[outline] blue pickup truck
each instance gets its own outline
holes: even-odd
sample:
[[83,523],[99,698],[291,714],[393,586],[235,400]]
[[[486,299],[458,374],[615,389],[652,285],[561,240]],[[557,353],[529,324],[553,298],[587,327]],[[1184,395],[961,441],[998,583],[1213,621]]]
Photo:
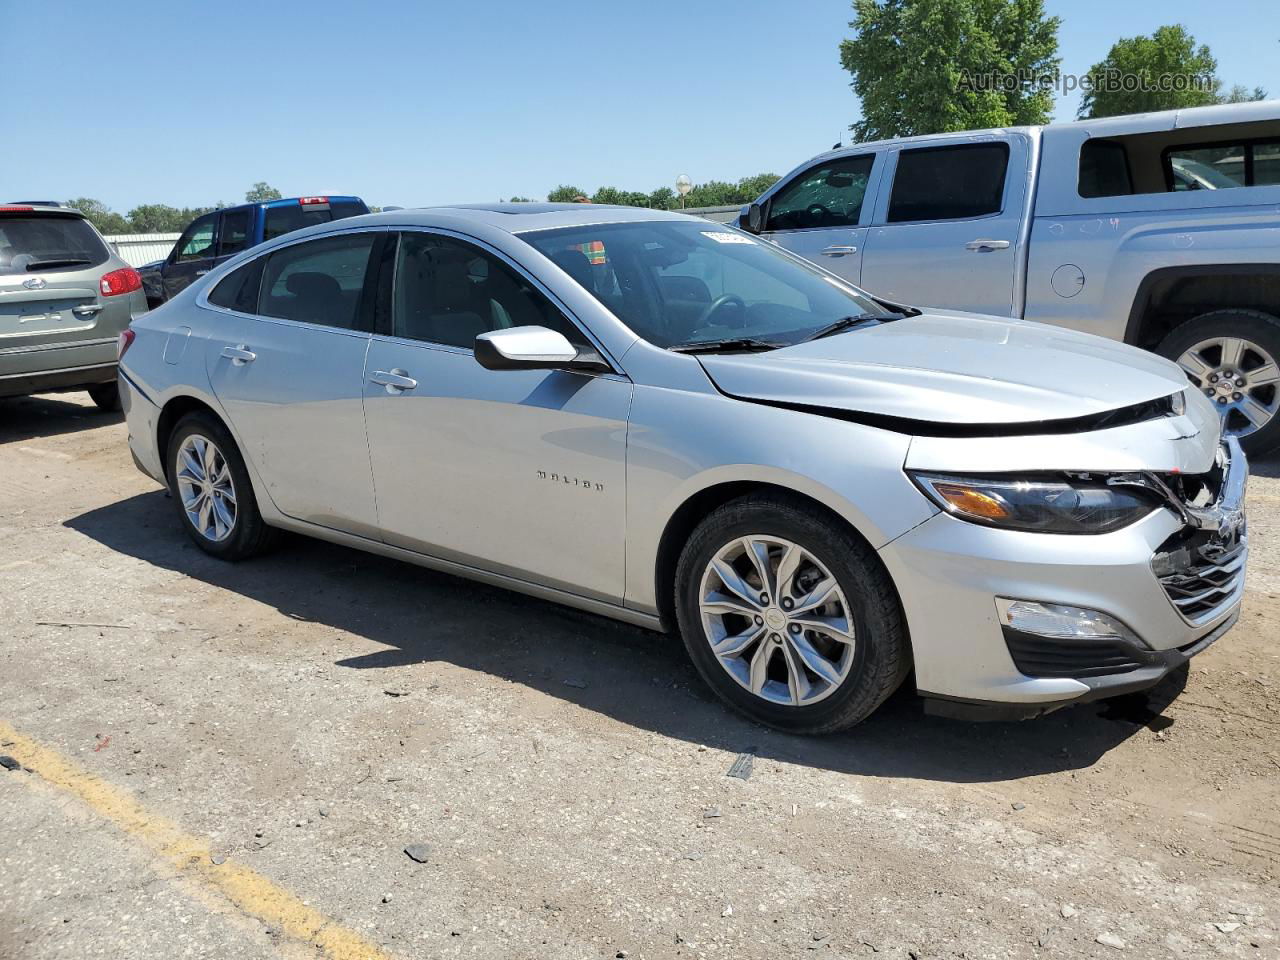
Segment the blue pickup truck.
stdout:
[[149,308],[153,308],[167,301],[196,279],[239,252],[292,231],[316,224],[368,213],[368,207],[360,198],[352,196],[310,196],[247,204],[218,210],[197,218],[185,230],[166,259],[139,267]]

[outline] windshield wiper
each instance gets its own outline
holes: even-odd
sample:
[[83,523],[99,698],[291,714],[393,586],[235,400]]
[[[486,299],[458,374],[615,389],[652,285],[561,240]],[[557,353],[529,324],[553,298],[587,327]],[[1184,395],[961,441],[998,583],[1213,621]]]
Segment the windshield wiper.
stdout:
[[812,341],[851,329],[868,325],[876,325],[880,322],[903,319],[904,315],[896,313],[877,314],[865,313],[841,318],[819,329],[805,338],[803,342]]
[[29,262],[25,267],[28,272],[38,269],[70,266],[87,265],[91,263],[89,259],[57,258]]
[[740,351],[759,351],[772,350],[787,345],[781,343],[754,338],[747,338],[743,337],[691,342],[675,345],[667,348],[673,352],[686,353],[702,353]]

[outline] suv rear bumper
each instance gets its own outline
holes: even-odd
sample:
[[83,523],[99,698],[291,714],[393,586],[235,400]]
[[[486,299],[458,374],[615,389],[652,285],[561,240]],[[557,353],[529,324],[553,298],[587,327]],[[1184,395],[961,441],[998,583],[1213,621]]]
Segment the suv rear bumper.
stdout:
[[24,396],[37,393],[73,390],[114,381],[118,365],[114,362],[69,367],[51,370],[4,375],[0,375],[0,397]]

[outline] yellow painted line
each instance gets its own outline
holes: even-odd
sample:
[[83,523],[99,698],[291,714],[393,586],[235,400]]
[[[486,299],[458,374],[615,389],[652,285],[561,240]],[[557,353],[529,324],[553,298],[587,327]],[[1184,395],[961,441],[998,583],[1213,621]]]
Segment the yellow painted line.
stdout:
[[290,938],[317,947],[323,956],[335,960],[391,960],[390,956],[250,868],[229,860],[217,866],[210,861],[211,848],[207,841],[186,833],[175,823],[146,809],[128,792],[84,770],[58,752],[27,737],[0,720],[0,742],[6,743],[3,749],[48,784],[77,798],[199,886],[222,895],[244,914],[257,919]]

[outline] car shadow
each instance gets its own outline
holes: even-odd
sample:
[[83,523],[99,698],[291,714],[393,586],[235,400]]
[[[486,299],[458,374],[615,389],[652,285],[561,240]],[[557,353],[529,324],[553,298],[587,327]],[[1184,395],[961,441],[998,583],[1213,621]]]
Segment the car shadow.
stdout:
[[74,397],[88,401],[87,394],[71,393],[57,396],[29,396],[0,398],[0,444],[59,435],[121,422],[124,416],[118,412],[104,413],[90,402],[80,403],[62,397]]
[[540,600],[308,538],[290,536],[274,553],[250,562],[230,565],[206,556],[188,540],[162,490],[107,505],[66,521],[66,525],[114,550],[264,603],[295,619],[317,623],[370,639],[384,649],[337,660],[342,669],[385,671],[389,685],[397,668],[408,664],[445,662],[519,683],[626,724],[691,743],[845,773],[956,782],[989,782],[1086,767],[1107,751],[1145,727],[1159,730],[1173,722],[1159,714],[1187,682],[1185,670],[1149,693],[1073,708],[1023,723],[971,723],[926,716],[908,683],[867,721],[852,730],[827,737],[797,737],[763,728],[727,710],[700,681],[678,640]]

